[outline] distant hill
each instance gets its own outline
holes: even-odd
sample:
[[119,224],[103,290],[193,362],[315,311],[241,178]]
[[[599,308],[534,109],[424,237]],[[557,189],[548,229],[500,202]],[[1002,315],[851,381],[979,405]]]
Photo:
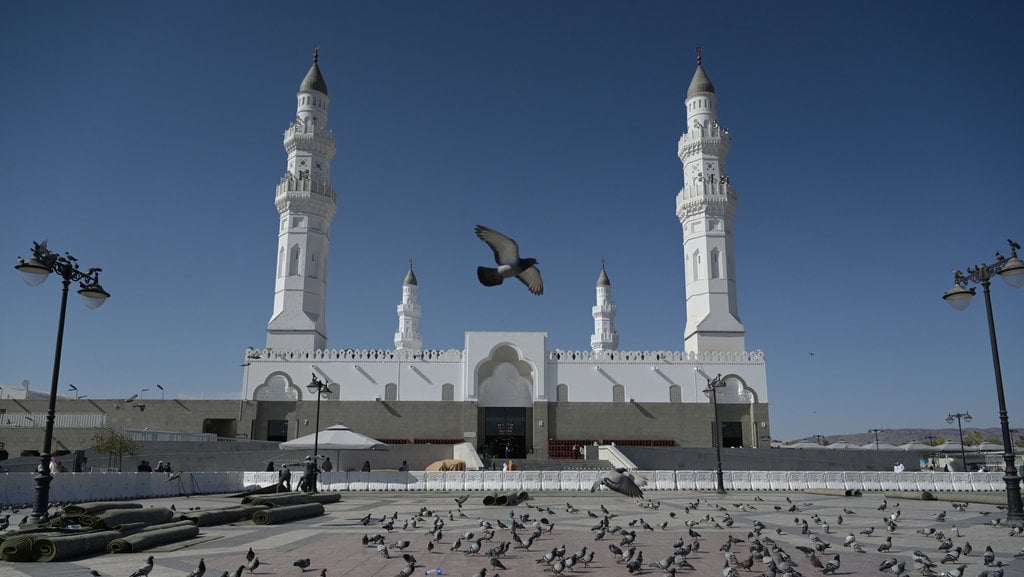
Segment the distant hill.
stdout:
[[[940,429],[886,429],[877,434],[879,443],[888,443],[896,446],[913,441],[928,444],[936,441],[959,442],[959,434],[956,427]],[[863,445],[875,442],[875,434],[868,432],[833,435],[825,435],[828,444],[843,441],[859,445]],[[964,427],[963,432],[965,440],[975,431],[979,431],[984,441],[1002,444],[1001,430],[997,427],[991,428],[984,428]],[[1014,445],[1024,445],[1024,437],[1019,430],[1012,431]],[[794,440],[805,440],[815,442],[815,437]]]

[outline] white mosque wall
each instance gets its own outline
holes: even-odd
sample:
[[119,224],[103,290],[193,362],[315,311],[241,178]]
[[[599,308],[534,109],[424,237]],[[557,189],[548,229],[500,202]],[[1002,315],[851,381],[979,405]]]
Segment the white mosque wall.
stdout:
[[664,351],[568,351],[547,349],[547,334],[542,332],[466,332],[465,350],[356,350],[303,352],[249,351],[243,395],[248,400],[309,400],[313,398],[306,388],[314,374],[333,388],[325,400],[473,401],[482,406],[531,406],[537,402],[582,402],[707,403],[706,378],[695,370],[698,366],[706,375],[722,375],[727,385],[718,391],[718,403],[729,404],[768,403],[764,353],[758,352],[691,353]]

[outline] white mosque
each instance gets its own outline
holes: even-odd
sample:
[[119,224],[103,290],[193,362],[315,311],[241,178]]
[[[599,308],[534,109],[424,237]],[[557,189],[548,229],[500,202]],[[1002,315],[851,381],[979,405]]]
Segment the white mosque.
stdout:
[[481,452],[519,457],[570,458],[574,446],[614,442],[618,445],[708,447],[714,443],[716,404],[722,447],[769,447],[770,437],[764,352],[745,350],[744,328],[738,313],[733,235],[737,198],[725,165],[731,137],[719,124],[715,89],[699,61],[686,96],[686,131],[677,144],[685,182],[676,197],[676,213],[683,231],[686,313],[684,351],[619,351],[610,278],[603,266],[597,277],[590,351],[566,351],[550,346],[545,332],[467,332],[462,349],[436,350],[425,347],[419,328],[418,283],[411,264],[402,284],[393,350],[329,349],[325,316],[330,227],[338,202],[330,180],[336,140],[328,125],[329,94],[317,56],[298,89],[296,117],[284,133],[286,172],[276,187],[275,203],[280,215],[274,300],[265,349],[247,349],[238,431],[253,439],[286,440],[298,436],[299,416],[308,415],[317,393],[307,388],[313,378],[330,386],[322,398],[323,423],[343,421],[354,429],[390,443],[473,443]]

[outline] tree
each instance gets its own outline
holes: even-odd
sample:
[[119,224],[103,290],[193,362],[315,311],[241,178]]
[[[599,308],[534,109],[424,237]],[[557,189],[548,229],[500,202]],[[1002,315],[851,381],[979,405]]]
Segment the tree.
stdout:
[[140,452],[141,445],[125,435],[111,429],[105,429],[94,434],[93,439],[93,448],[97,454],[105,454],[112,457],[116,456],[116,467],[120,471],[123,454],[136,455]]
[[983,440],[983,436],[979,430],[973,430],[963,437],[963,441],[965,445],[977,446],[981,444]]

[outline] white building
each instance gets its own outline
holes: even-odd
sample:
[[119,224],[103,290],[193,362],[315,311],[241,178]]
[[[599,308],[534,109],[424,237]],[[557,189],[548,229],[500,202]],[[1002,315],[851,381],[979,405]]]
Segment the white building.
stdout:
[[362,432],[390,442],[474,442],[481,451],[502,454],[568,457],[573,446],[594,441],[655,446],[711,446],[714,433],[714,414],[705,376],[721,375],[724,386],[716,389],[723,446],[767,447],[770,437],[764,353],[745,351],[744,328],[738,315],[732,228],[738,200],[725,168],[730,136],[718,123],[717,95],[699,60],[686,97],[687,125],[677,150],[684,169],[684,184],[676,199],[676,214],[683,228],[686,305],[685,350],[637,351],[619,351],[610,278],[602,265],[596,284],[591,351],[564,351],[550,345],[544,332],[467,332],[463,349],[429,350],[419,331],[418,283],[411,263],[402,285],[394,350],[333,350],[328,347],[325,320],[329,231],[337,200],[329,179],[335,144],[327,123],[329,98],[317,58],[299,87],[296,118],[285,132],[286,172],[277,187],[275,200],[280,216],[273,314],[267,328],[267,348],[247,351],[242,398],[254,402],[251,438],[279,440],[296,437],[301,401],[316,400],[307,388],[313,374],[332,387],[323,398],[324,424],[340,419]]

